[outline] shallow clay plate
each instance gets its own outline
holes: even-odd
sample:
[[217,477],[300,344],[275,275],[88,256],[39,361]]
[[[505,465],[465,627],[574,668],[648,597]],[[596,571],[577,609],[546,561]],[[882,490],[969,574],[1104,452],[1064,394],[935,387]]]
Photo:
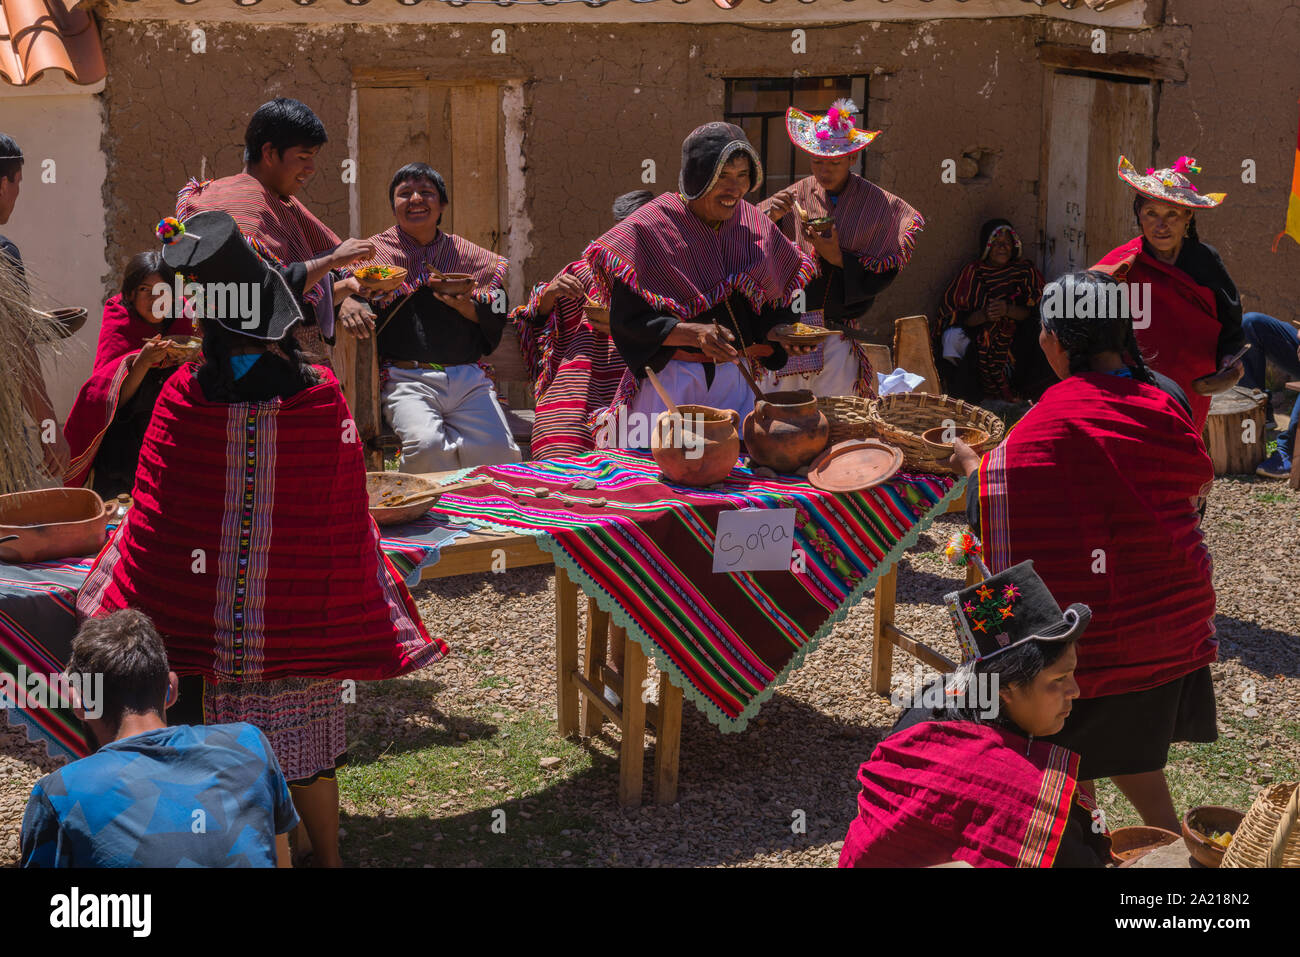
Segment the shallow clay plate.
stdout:
[[469,292],[474,286],[474,278],[471,274],[455,273],[445,273],[441,279],[430,279],[427,284],[433,291],[453,295]]
[[[386,293],[397,289],[404,281],[407,275],[407,270],[402,267],[373,264],[358,267],[353,270],[353,275],[361,281],[368,291],[379,293]],[[389,271],[389,276],[385,277],[380,275],[381,271]]]
[[836,334],[834,331],[823,328],[816,328],[816,332],[800,333],[794,332],[791,324],[775,326],[772,331],[780,342],[801,345],[815,345]]
[[930,447],[951,453],[955,444],[947,438],[959,439],[977,451],[983,444],[987,443],[990,437],[988,433],[980,429],[969,427],[947,427],[941,426],[924,431],[920,437]]
[[807,477],[810,484],[824,491],[841,493],[862,491],[888,480],[900,469],[903,463],[902,450],[875,439],[855,439],[838,443],[825,451],[813,462]]

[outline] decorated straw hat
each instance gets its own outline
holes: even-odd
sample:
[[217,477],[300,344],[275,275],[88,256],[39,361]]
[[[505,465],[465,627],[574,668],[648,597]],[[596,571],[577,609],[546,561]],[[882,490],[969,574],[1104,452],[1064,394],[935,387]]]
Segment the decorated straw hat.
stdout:
[[1226,197],[1225,193],[1200,193],[1188,178],[1187,173],[1201,173],[1201,168],[1192,157],[1182,156],[1171,167],[1160,169],[1148,168],[1145,174],[1140,174],[1122,154],[1119,159],[1118,176],[1137,192],[1158,201],[1189,208],[1200,209],[1218,207]]
[[794,145],[814,156],[835,157],[853,154],[864,148],[879,135],[880,131],[871,131],[855,128],[853,117],[858,109],[851,99],[841,99],[834,102],[828,112],[821,116],[810,114],[793,107],[787,108],[786,121],[788,135]]

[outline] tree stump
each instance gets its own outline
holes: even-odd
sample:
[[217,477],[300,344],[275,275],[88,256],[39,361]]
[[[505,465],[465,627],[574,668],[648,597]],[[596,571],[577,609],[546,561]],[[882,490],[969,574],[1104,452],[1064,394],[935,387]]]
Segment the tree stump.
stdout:
[[1228,475],[1252,474],[1265,457],[1265,440],[1264,436],[1268,399],[1265,393],[1238,386],[1212,397],[1211,406],[1202,438],[1213,463],[1215,476]]

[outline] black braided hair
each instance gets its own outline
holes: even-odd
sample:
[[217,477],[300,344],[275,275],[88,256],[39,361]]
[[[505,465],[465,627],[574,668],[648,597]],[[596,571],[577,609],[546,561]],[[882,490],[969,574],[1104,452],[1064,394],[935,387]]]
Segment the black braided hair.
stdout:
[[[1145,363],[1136,340],[1131,317],[1118,310],[1112,315],[1106,305],[1119,294],[1113,289],[1120,285],[1113,276],[1095,269],[1061,275],[1044,289],[1040,317],[1044,329],[1054,335],[1067,352],[1071,375],[1091,371],[1093,356],[1114,351],[1131,363],[1135,379],[1154,385],[1154,378]],[[1075,314],[1073,299],[1078,296],[1080,290],[1090,291],[1094,303],[1093,316],[1082,317]],[[1051,297],[1059,297],[1066,308],[1059,310],[1045,307]]]
[[[1055,664],[1076,641],[1072,640],[1053,642],[1030,640],[991,657],[961,665],[956,672],[946,677],[945,683],[948,687],[975,685],[980,674],[998,674],[998,688],[1019,687],[1028,688],[1041,672]],[[964,705],[955,703],[932,710],[932,717],[939,720],[964,720],[980,724],[1016,728],[1000,700],[995,714],[991,716],[982,713],[979,708],[969,706],[969,694]]]
[[[1141,232],[1141,208],[1148,202],[1159,202],[1153,198],[1137,192],[1134,199],[1133,208],[1135,218],[1138,223],[1139,232]],[[1200,242],[1196,224],[1195,214],[1193,213],[1188,224],[1185,236],[1186,240],[1194,242]]]
[[[204,363],[197,374],[208,401],[234,403],[248,401],[238,389],[231,361],[233,347],[246,343],[251,338],[227,329],[215,321],[202,322]],[[288,397],[318,382],[317,378],[291,330],[275,344],[287,359],[290,374],[280,394]]]

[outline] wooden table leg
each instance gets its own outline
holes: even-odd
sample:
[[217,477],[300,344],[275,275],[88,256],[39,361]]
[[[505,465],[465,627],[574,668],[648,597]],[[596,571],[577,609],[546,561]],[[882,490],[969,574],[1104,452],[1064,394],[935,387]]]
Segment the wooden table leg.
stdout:
[[609,661],[612,668],[621,674],[623,670],[625,637],[625,629],[617,628],[611,628],[609,634],[608,648],[609,652]]
[[876,584],[874,603],[871,675],[871,687],[877,694],[889,695],[892,671],[894,643],[885,626],[894,624],[894,614],[898,566],[896,562],[887,573],[879,577]]
[[669,681],[667,674],[661,673],[659,682],[658,723],[656,727],[654,799],[657,804],[672,804],[676,801],[677,791],[683,697],[683,691]]
[[966,586],[969,587],[979,583],[983,580],[983,576],[977,564],[972,560],[967,562],[966,569]]
[[[626,639],[623,675],[622,710],[624,722],[621,745],[620,762],[619,803],[625,807],[636,807],[641,805],[644,761],[644,737],[646,722],[646,704],[642,697],[647,668],[647,660],[638,642]],[[616,634],[624,633],[622,628],[611,629]]]
[[[587,638],[584,654],[583,674],[586,679],[598,687],[603,687],[601,668],[605,662],[606,656],[609,614],[599,609],[595,600],[589,598],[587,608]],[[583,735],[589,737],[599,734],[604,718],[600,709],[591,704],[587,697],[583,694],[581,725]]]
[[555,578],[556,600],[557,688],[557,720],[559,736],[564,737],[579,731],[579,695],[572,679],[573,674],[578,667],[577,588],[564,570],[557,565]]

